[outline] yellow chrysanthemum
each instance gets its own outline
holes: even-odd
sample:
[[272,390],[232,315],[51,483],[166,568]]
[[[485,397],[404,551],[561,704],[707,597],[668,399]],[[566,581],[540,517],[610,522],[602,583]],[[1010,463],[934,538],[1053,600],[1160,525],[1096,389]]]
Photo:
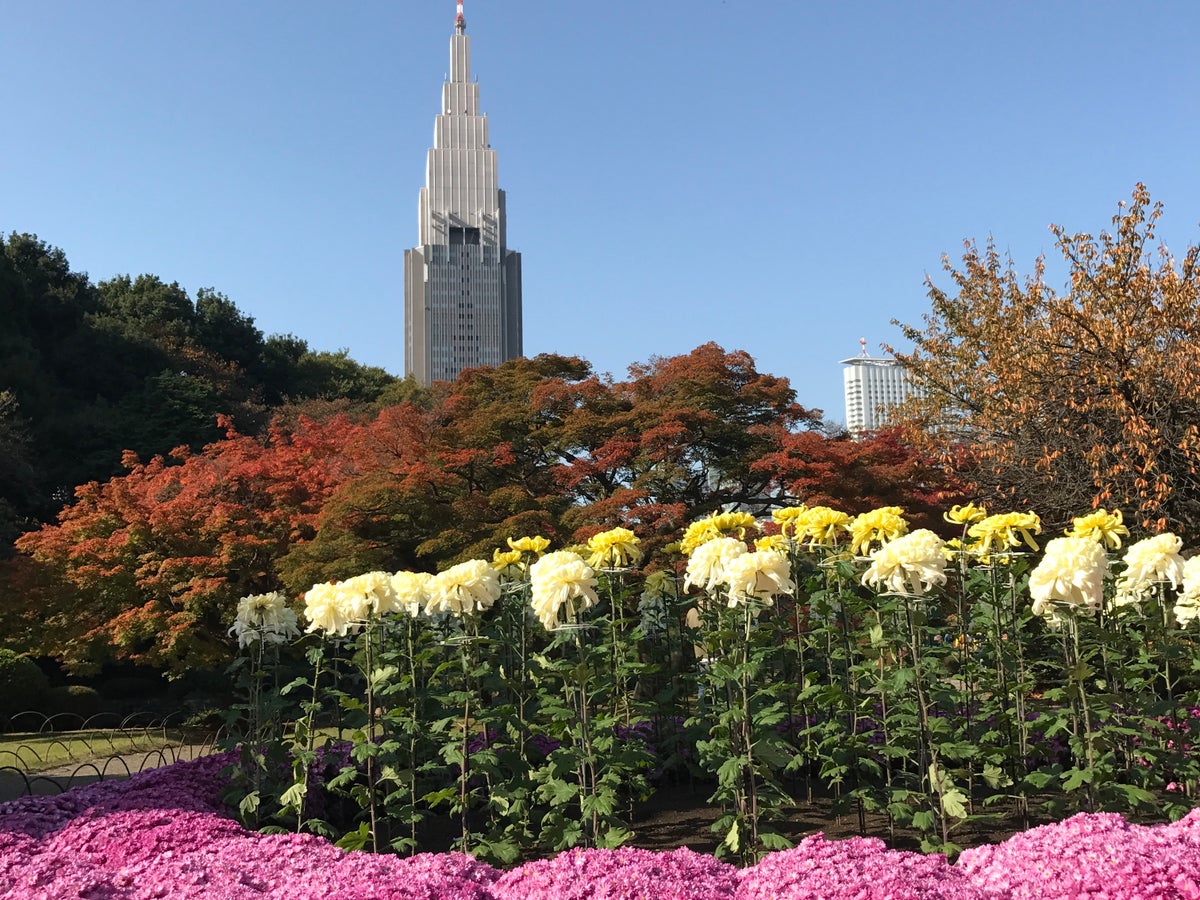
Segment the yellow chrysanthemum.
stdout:
[[971,548],[986,563],[994,553],[1001,553],[1024,545],[1036,552],[1039,548],[1032,535],[1041,533],[1041,521],[1036,513],[1011,512],[989,516],[969,527],[967,534],[976,540]]
[[523,579],[526,567],[523,562],[524,553],[520,550],[514,549],[506,551],[495,549],[491,564],[501,578],[510,581]]
[[550,545],[549,539],[539,536],[526,536],[515,540],[511,538],[507,538],[507,543],[511,550],[531,554],[536,557],[540,557]]
[[1101,508],[1085,516],[1073,518],[1073,527],[1066,532],[1067,536],[1091,538],[1101,543],[1109,550],[1118,550],[1122,545],[1121,537],[1129,537],[1129,530],[1123,524],[1123,515],[1119,509],[1109,513],[1105,508]]
[[898,536],[888,541],[871,553],[871,565],[862,577],[862,584],[878,590],[885,589],[893,593],[910,594],[922,596],[936,584],[945,584],[946,578],[944,571],[946,560],[943,540],[931,531],[923,528],[911,533]]
[[699,546],[717,538],[733,536],[743,540],[747,529],[757,528],[756,520],[749,513],[737,512],[715,514],[698,520],[688,526],[680,543],[680,551],[688,556]]
[[986,508],[982,506],[977,506],[972,502],[965,505],[955,505],[947,512],[943,514],[943,519],[948,522],[961,525],[973,524],[982,520],[987,516]]
[[856,516],[849,524],[851,539],[851,553],[855,555],[865,555],[869,553],[873,543],[884,543],[896,539],[907,532],[908,524],[903,517],[904,511],[899,507],[882,507]]
[[825,506],[815,506],[808,509],[796,519],[793,537],[800,543],[808,542],[808,546],[833,547],[839,544],[841,539],[849,533],[850,516],[844,512]]
[[778,524],[783,535],[795,535],[797,521],[808,512],[808,508],[805,504],[799,506],[777,509],[772,512],[772,520]]
[[590,553],[586,563],[594,569],[621,568],[636,565],[643,554],[639,547],[640,539],[628,528],[618,527],[592,536],[587,543],[587,549]]
[[780,534],[763,536],[755,539],[754,544],[755,550],[761,551],[768,550],[779,553],[787,553],[790,546],[790,541],[786,534]]

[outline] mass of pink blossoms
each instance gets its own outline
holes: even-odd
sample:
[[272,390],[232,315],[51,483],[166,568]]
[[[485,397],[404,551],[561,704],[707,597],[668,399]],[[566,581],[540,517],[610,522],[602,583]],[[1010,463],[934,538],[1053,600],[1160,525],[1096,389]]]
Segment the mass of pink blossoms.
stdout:
[[636,849],[570,851],[503,872],[463,854],[422,854],[409,858],[342,851],[323,839],[305,835],[263,835],[245,830],[228,817],[220,804],[221,772],[229,758],[216,756],[140,774],[129,781],[94,784],[51,797],[30,797],[0,805],[0,893],[10,898],[83,898],[111,900],[154,898],[352,897],[361,900],[575,900],[634,898],[658,900],[838,900],[1088,898],[1119,900],[1200,899],[1200,809],[1174,824],[1140,827],[1112,814],[1078,815],[1059,824],[1032,829],[1000,844],[967,850],[953,866],[942,857],[890,850],[876,838],[829,841],[818,835],[804,839],[795,849],[769,854],[757,865],[743,870],[685,848],[662,854]]

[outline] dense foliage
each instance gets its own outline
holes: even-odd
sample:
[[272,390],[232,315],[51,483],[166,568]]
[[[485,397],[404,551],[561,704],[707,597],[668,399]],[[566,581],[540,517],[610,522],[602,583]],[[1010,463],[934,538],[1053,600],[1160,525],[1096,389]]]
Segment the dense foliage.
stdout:
[[285,401],[325,398],[371,403],[388,393],[404,395],[399,381],[382,370],[356,364],[344,353],[315,352],[291,335],[266,337],[230,299],[211,289],[199,289],[193,299],[183,288],[152,275],[120,276],[95,284],[83,273],[72,271],[64,253],[27,234],[12,233],[0,241],[0,471],[0,557],[5,556],[16,528],[53,517],[77,485],[109,478],[121,470],[122,451],[131,450],[144,460],[183,445],[196,449],[220,437],[217,414],[232,416],[246,431],[257,431]]
[[1070,235],[1060,227],[1053,228],[1070,280],[1061,291],[1047,284],[1042,259],[1024,280],[990,240],[984,249],[969,242],[960,268],[944,263],[955,288],[948,292],[930,282],[932,309],[921,326],[903,327],[914,351],[896,355],[924,388],[924,396],[911,404],[910,424],[947,467],[970,483],[973,495],[1014,505],[1035,504],[1047,520],[1064,524],[1075,511],[1091,506],[1116,505],[1130,512],[1146,528],[1174,530],[1191,539],[1200,533],[1200,249],[1191,245],[1178,260],[1164,246],[1152,247],[1161,209],[1138,184],[1128,205],[1122,202],[1111,233]]
[[564,545],[618,523],[633,529],[651,550],[677,540],[680,527],[693,516],[732,504],[759,511],[800,499],[817,504],[836,497],[854,512],[879,502],[907,504],[918,519],[946,482],[890,434],[861,442],[821,432],[818,415],[797,405],[787,381],[757,372],[750,356],[708,344],[682,356],[652,360],[622,383],[598,377],[579,359],[548,355],[465,372],[456,382],[438,387],[429,403],[389,405],[364,422],[347,416],[278,418],[260,438],[244,434],[223,416],[224,436],[193,452],[184,449],[147,461],[126,452],[124,476],[82,485],[56,524],[28,533],[17,542],[23,554],[0,571],[16,589],[3,609],[3,632],[14,647],[55,656],[81,671],[115,657],[181,670],[228,659],[230,606],[239,596],[282,588],[295,597],[314,583],[373,569],[438,568],[471,556],[488,554],[511,534],[541,533]]

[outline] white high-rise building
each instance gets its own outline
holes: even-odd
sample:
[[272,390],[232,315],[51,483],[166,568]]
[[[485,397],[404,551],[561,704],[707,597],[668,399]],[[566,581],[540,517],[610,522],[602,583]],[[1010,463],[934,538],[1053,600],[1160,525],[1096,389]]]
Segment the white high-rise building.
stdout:
[[905,370],[894,359],[870,357],[866,354],[866,338],[860,340],[862,351],[860,356],[843,360],[844,392],[847,430],[854,435],[877,429],[886,424],[888,409],[901,403],[914,394],[914,389]]
[[428,151],[426,182],[419,196],[419,246],[404,252],[405,311],[405,372],[424,384],[453,380],[464,368],[496,365],[522,355],[521,256],[507,248],[505,194],[498,186],[497,155],[488,142],[488,118],[479,112],[479,85],[472,80],[470,70],[470,38],[465,32],[463,9],[459,1],[450,48],[450,74],[443,88],[441,113],[436,117],[433,147]]

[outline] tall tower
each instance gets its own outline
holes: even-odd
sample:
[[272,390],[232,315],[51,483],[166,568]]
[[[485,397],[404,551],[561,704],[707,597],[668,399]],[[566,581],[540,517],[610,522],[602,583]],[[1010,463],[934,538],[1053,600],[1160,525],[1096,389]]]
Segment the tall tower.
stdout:
[[522,354],[521,255],[507,249],[505,195],[498,187],[496,152],[489,147],[487,118],[479,113],[479,87],[470,77],[470,38],[466,33],[463,3],[459,0],[450,49],[450,75],[443,88],[441,113],[436,117],[433,147],[428,151],[426,181],[419,194],[419,246],[405,251],[405,372],[424,384],[454,379],[463,368],[497,365]]
[[843,360],[844,390],[847,430],[854,436],[880,428],[888,422],[888,408],[898,405],[917,393],[904,368],[894,359],[869,357],[866,348],[866,338],[860,340],[861,350],[860,356]]

